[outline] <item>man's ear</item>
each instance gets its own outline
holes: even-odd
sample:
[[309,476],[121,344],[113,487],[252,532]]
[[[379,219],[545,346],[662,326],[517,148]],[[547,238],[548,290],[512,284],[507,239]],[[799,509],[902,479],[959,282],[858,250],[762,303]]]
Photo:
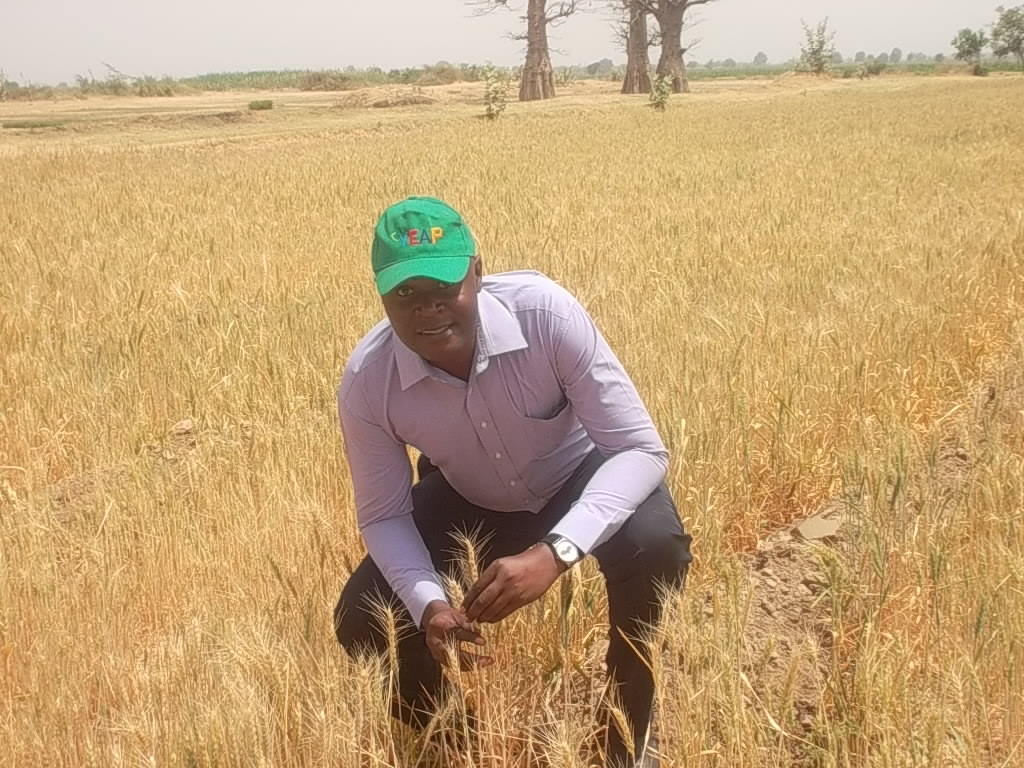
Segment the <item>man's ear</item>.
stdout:
[[483,265],[481,256],[477,256],[474,260],[473,264],[474,276],[476,283],[476,288],[478,293],[482,288]]

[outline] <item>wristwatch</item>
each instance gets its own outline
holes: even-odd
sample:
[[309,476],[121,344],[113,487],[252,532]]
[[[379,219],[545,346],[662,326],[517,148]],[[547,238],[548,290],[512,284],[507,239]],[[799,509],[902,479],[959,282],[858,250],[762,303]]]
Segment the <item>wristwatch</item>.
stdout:
[[552,550],[558,563],[563,566],[563,570],[567,570],[577,563],[582,559],[582,555],[578,547],[568,539],[562,536],[555,534],[549,534],[541,539],[541,542],[549,546]]

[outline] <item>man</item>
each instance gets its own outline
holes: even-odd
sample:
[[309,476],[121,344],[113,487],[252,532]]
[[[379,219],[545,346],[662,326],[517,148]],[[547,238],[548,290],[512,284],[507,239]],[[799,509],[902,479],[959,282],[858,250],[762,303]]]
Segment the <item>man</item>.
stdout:
[[[636,639],[658,621],[661,586],[682,588],[690,559],[689,542],[664,481],[669,456],[634,386],[585,309],[566,291],[537,272],[513,272],[485,277],[471,230],[456,211],[436,198],[411,197],[388,208],[375,225],[371,264],[387,318],[361,339],[348,362],[338,392],[340,419],[354,487],[357,520],[369,553],[345,586],[334,615],[338,639],[348,652],[386,652],[386,641],[373,614],[381,600],[397,606],[416,628],[398,642],[399,676],[395,715],[416,727],[427,724],[433,703],[444,698],[447,648],[457,645],[463,665],[488,664],[491,657],[471,653],[460,644],[485,645],[477,623],[497,623],[544,594],[563,573],[589,554],[595,557],[606,581],[611,629],[607,659],[609,676],[635,735],[630,746],[610,727],[608,751],[613,765],[628,765],[628,754],[644,755],[655,686]],[[453,531],[475,530],[488,540],[481,574],[460,605],[450,605],[438,573],[453,568]],[[407,445],[430,457],[415,484]]]

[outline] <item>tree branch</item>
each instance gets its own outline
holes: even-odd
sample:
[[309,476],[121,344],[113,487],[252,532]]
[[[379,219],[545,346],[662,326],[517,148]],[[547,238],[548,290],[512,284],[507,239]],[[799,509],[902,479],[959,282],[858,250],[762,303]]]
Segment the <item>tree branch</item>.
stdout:
[[641,12],[646,13],[656,20],[660,27],[663,14],[663,9],[661,4],[662,0],[639,0],[639,5],[638,7]]
[[549,25],[555,25],[577,12],[581,0],[565,0],[559,2],[557,8],[545,17],[545,22]]
[[661,48],[663,41],[663,35],[659,27],[656,24],[653,29],[651,28],[648,29],[648,48]]
[[473,16],[482,16],[487,15],[497,10],[515,10],[509,6],[509,0],[466,0],[467,4],[474,9]]

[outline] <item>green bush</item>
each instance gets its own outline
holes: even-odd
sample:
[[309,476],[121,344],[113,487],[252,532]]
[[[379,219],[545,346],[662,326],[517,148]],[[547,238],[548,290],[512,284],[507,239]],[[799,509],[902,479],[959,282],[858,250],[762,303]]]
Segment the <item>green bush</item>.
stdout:
[[484,71],[485,92],[484,97],[486,118],[493,120],[498,118],[505,110],[507,106],[507,94],[510,83],[509,75],[501,73],[495,68],[489,64]]
[[257,111],[271,110],[273,107],[273,100],[255,100],[250,102],[248,106],[250,110]]
[[650,105],[657,111],[662,112],[666,111],[668,101],[672,93],[672,78],[668,76],[658,75],[652,84],[652,89],[649,97]]

